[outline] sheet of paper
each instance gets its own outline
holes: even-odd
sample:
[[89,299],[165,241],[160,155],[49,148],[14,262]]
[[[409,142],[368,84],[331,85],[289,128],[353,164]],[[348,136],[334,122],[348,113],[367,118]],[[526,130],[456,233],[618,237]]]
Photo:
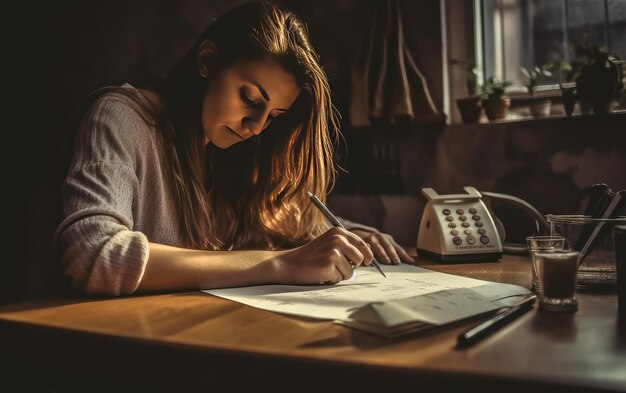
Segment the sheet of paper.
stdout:
[[470,288],[456,288],[380,303],[372,303],[357,310],[350,315],[350,319],[362,322],[390,327],[418,321],[436,325],[441,325],[493,310],[501,308],[505,305],[498,301],[493,301]]
[[[383,265],[387,278],[382,277],[373,267],[359,267],[357,276],[335,285],[323,286],[302,286],[270,285],[210,290],[204,292],[262,309],[287,314],[323,319],[346,319],[357,310],[371,303],[382,303],[398,299],[403,299],[450,289],[469,288],[490,301],[508,298],[529,293],[527,289],[519,286],[490,282],[437,272],[410,265]],[[440,322],[431,318],[425,322],[436,324]]]
[[367,323],[350,319],[346,320],[334,320],[334,323],[363,331],[387,338],[393,338],[421,332],[435,328],[437,325],[428,324],[423,322],[413,322],[392,327],[388,327],[380,325]]

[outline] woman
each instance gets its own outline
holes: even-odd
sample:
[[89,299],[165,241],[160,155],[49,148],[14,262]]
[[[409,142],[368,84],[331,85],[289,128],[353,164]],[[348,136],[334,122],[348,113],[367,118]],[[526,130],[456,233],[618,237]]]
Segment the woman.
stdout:
[[212,288],[277,283],[306,285],[338,282],[351,276],[358,265],[369,265],[374,255],[383,263],[414,262],[388,235],[347,222],[350,231],[337,228],[327,229],[323,216],[308,202],[307,190],[324,197],[332,186],[335,174],[331,136],[338,132],[327,80],[299,18],[270,4],[249,3],[236,7],[212,23],[163,83],[140,87],[128,85],[96,91],[78,129],[72,165],[63,186],[64,219],[55,233],[65,267],[74,287],[86,293],[116,295],[147,291]]

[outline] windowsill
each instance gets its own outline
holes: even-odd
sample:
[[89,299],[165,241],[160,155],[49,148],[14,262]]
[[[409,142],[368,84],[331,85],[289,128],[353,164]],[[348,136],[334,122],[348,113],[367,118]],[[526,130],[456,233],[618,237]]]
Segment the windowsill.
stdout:
[[606,115],[600,116],[583,114],[576,110],[571,116],[568,116],[563,113],[556,113],[548,116],[535,118],[528,114],[510,113],[505,119],[489,121],[483,113],[479,122],[479,123],[472,124],[458,123],[449,124],[448,126],[485,127],[488,127],[492,125],[500,125],[514,123],[547,123],[551,121],[564,121],[591,120],[595,121],[599,118],[607,118],[612,119],[619,117],[626,116],[626,109],[620,109]]
[[[513,103],[519,102],[523,102],[527,103],[535,99],[548,99],[560,101],[562,97],[562,93],[559,85],[541,85],[537,87],[532,96],[530,95],[525,87],[519,86],[507,90],[506,94],[510,97]],[[574,83],[565,83],[564,86],[574,86]]]

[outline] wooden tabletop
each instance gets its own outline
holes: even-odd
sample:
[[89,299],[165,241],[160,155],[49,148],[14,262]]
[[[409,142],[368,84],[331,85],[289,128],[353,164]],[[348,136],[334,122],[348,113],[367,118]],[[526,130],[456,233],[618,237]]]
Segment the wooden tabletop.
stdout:
[[[15,384],[57,390],[107,388],[123,391],[122,387],[134,391],[138,386],[151,390],[197,391],[220,387],[235,391],[266,386],[275,390],[294,390],[296,383],[300,390],[350,391],[375,389],[386,392],[413,391],[418,387],[449,391],[461,388],[503,388],[506,392],[550,389],[626,391],[626,321],[618,318],[615,294],[577,294],[580,309],[571,315],[540,312],[535,308],[475,345],[465,349],[455,348],[457,334],[481,318],[459,322],[444,328],[394,340],[384,339],[325,321],[300,318],[264,311],[199,292],[181,293],[99,299],[51,299],[26,302],[0,307],[0,346],[9,357],[8,380]],[[418,265],[443,272],[530,287],[530,268],[528,257],[506,256],[502,262],[446,265],[419,260]]]

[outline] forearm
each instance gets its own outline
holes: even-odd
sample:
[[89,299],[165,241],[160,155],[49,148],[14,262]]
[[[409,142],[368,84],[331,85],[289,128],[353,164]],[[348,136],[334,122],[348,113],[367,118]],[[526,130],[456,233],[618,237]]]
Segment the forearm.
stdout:
[[154,243],[150,243],[150,251],[144,274],[138,288],[137,292],[185,290],[246,286],[274,283],[279,279],[273,259],[286,251],[267,251],[261,250],[239,251],[207,251],[191,250]]

